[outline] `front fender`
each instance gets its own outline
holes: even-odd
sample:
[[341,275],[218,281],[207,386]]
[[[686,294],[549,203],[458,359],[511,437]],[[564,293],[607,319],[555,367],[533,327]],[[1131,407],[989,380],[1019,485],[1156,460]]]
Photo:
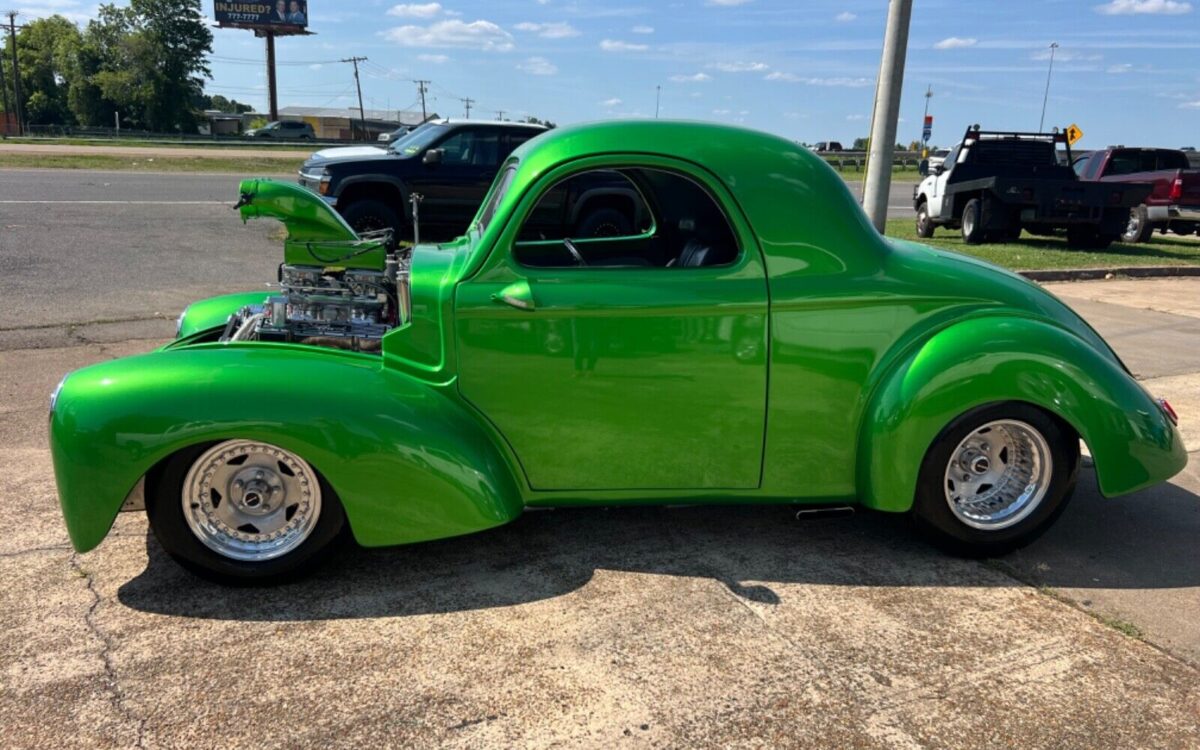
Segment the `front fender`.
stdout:
[[483,427],[454,396],[382,366],[377,357],[291,345],[246,343],[229,345],[208,344],[170,349],[92,366],[73,373],[64,381],[51,416],[50,441],[61,505],[73,546],[81,552],[94,548],[105,537],[125,496],[144,474],[172,453],[193,444],[236,438],[270,441],[303,457],[322,473],[340,497],[356,540],[369,547],[461,535],[505,523],[520,513],[523,504],[511,469]]
[[231,315],[247,305],[261,304],[272,294],[267,290],[238,293],[218,296],[196,301],[189,305],[180,316],[177,337],[182,339],[204,330],[224,325]]
[[1102,493],[1107,497],[1128,493],[1169,478],[1186,466],[1187,457],[1180,435],[1149,394],[1113,359],[1065,329],[1038,320],[1014,317],[983,317],[955,324],[937,333],[898,362],[873,394],[860,435],[858,478],[860,500],[865,506],[890,511],[907,511],[913,503],[921,462],[939,432],[954,418],[975,407],[1002,401],[1025,401],[1060,417],[1082,437],[1092,453]]

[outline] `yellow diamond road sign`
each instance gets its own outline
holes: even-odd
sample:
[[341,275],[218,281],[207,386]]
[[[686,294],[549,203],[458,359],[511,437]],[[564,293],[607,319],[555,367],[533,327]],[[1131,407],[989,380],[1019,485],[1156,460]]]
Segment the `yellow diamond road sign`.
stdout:
[[1072,124],[1066,129],[1065,133],[1069,144],[1073,146],[1076,143],[1083,137],[1084,133],[1078,125]]

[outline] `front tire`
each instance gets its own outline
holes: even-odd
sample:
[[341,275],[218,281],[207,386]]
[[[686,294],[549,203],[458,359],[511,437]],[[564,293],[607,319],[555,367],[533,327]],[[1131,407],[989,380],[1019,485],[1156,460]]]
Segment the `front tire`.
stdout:
[[392,230],[394,240],[399,240],[403,226],[399,214],[382,201],[368,199],[353,201],[342,213],[343,217],[355,232],[359,234],[366,232],[388,229]]
[[1026,403],[1010,402],[973,409],[953,421],[936,437],[922,464],[912,514],[918,527],[934,544],[952,553],[969,557],[990,557],[1002,555],[1027,545],[1039,537],[1063,512],[1075,488],[1079,462],[1078,438],[1045,412]]
[[146,507],[151,529],[161,545],[181,565],[197,575],[219,583],[237,585],[281,582],[310,571],[344,527],[345,517],[338,498],[326,481],[302,458],[283,448],[259,441],[231,440],[195,446],[178,452],[147,478]]
[[934,226],[929,216],[927,203],[923,202],[917,207],[916,224],[916,233],[918,237],[925,239],[933,237],[934,233]]

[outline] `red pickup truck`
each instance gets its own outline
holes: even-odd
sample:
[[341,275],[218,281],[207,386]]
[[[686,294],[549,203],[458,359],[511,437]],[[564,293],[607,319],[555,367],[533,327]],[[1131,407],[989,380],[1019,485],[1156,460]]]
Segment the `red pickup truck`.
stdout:
[[1171,149],[1114,147],[1089,153],[1075,160],[1074,169],[1081,180],[1124,183],[1151,183],[1154,189],[1142,204],[1132,209],[1128,226],[1120,239],[1126,243],[1146,242],[1155,230],[1186,235],[1200,232],[1200,169],[1192,169],[1186,152]]

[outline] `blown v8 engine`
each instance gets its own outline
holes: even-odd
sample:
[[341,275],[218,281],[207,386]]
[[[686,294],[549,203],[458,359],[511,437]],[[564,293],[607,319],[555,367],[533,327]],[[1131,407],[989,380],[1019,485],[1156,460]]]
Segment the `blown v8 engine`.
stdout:
[[253,340],[287,342],[336,347],[358,351],[379,351],[384,334],[407,321],[410,250],[393,251],[389,232],[356,235],[342,219],[317,196],[296,185],[264,180],[242,182],[239,208],[244,219],[262,215],[280,219],[290,232],[285,243],[285,260],[279,270],[280,293],[267,297],[262,304],[246,306],[231,317],[220,339],[225,342]]

